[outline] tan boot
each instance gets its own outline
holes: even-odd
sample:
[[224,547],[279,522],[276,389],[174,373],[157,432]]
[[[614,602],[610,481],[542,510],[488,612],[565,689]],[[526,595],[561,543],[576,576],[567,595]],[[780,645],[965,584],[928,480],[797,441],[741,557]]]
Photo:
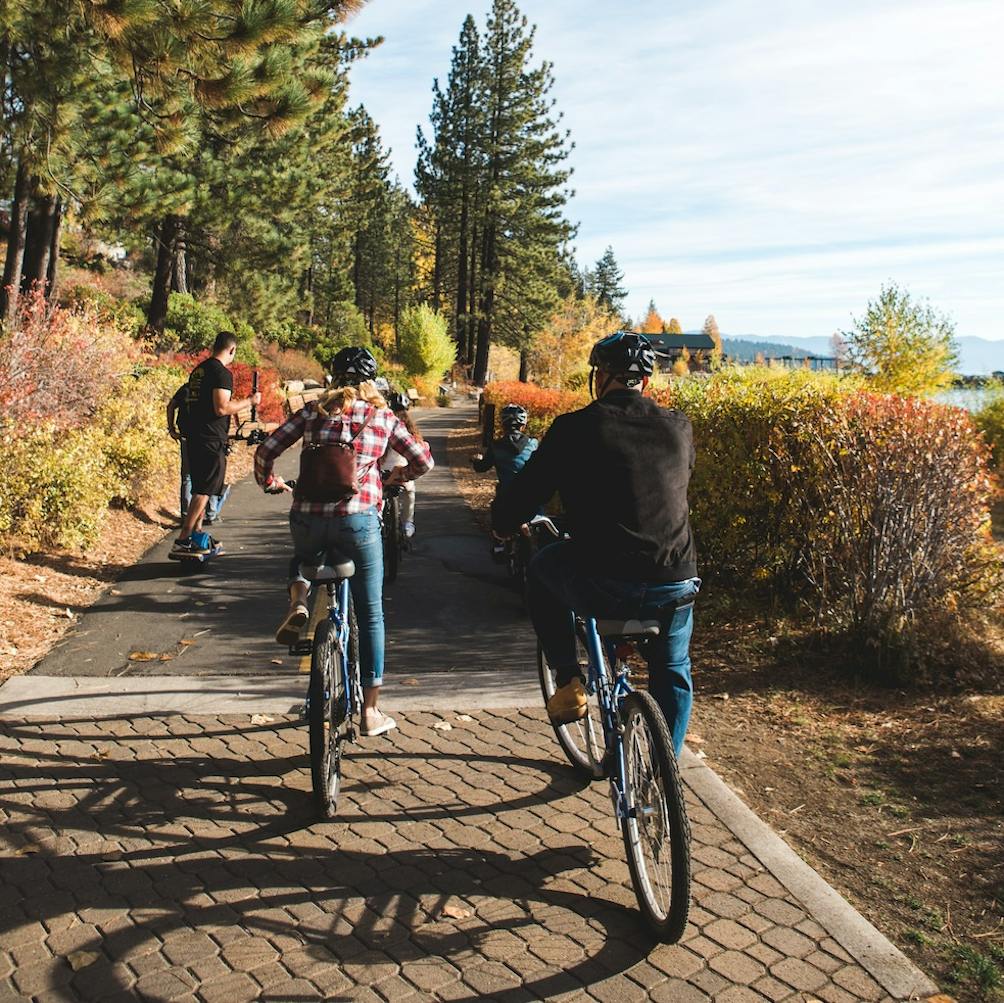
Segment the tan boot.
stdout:
[[291,606],[287,615],[277,630],[275,637],[278,643],[287,646],[294,644],[299,638],[300,632],[309,619],[309,611],[305,604],[298,603]]
[[568,684],[557,689],[547,702],[546,709],[550,720],[555,724],[567,724],[585,717],[587,712],[587,695],[582,680],[577,677]]

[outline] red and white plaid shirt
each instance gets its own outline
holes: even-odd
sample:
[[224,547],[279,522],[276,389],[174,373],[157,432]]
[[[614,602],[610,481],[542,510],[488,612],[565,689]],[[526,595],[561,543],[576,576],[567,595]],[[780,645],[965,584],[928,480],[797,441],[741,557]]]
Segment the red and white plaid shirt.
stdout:
[[[258,448],[255,455],[255,479],[264,488],[273,478],[272,470],[276,458],[301,438],[307,443],[348,441],[353,434],[359,485],[359,494],[340,502],[313,502],[295,499],[291,509],[308,514],[332,517],[359,513],[382,505],[383,487],[379,461],[389,447],[407,459],[407,471],[412,480],[431,470],[434,465],[428,444],[415,439],[389,408],[377,408],[363,400],[355,400],[347,412],[329,417],[320,416],[315,403],[307,405],[272,433]],[[372,415],[367,425],[362,426],[368,414]]]

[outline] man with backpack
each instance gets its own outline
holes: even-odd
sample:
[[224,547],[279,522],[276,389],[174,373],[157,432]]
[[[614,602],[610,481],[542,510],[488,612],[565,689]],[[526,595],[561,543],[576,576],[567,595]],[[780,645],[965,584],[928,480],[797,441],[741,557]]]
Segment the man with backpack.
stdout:
[[[179,443],[180,461],[180,476],[179,509],[181,520],[186,515],[192,494],[192,483],[189,462],[185,428],[188,385],[184,383],[179,387],[167,405],[167,430],[172,439]],[[220,521],[220,510],[229,496],[231,488],[230,484],[225,484],[222,494],[210,496],[207,505],[203,525],[211,525]]]
[[189,378],[185,403],[185,435],[192,486],[192,496],[172,553],[182,557],[210,553],[218,543],[201,529],[210,497],[221,494],[225,485],[230,417],[261,402],[261,393],[255,393],[243,400],[232,400],[233,378],[228,367],[234,362],[238,338],[231,332],[223,331],[216,336],[211,356],[194,368]]

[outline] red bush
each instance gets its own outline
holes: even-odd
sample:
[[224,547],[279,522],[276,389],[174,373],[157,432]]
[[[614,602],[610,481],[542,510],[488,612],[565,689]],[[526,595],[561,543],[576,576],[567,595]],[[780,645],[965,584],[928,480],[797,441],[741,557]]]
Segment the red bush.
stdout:
[[[234,382],[233,399],[243,399],[249,397],[251,393],[253,372],[257,371],[259,375],[259,390],[262,394],[262,401],[258,409],[258,420],[265,422],[282,422],[284,418],[284,398],[280,389],[280,380],[278,372],[272,367],[253,366],[245,363],[235,362],[229,366]],[[210,356],[209,351],[197,354],[177,354],[163,357],[162,361],[179,366],[189,373],[197,365]]]

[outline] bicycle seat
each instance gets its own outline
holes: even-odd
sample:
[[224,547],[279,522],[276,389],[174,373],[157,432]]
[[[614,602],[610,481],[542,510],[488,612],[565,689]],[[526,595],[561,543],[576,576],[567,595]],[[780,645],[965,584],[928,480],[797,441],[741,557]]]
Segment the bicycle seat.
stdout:
[[325,584],[352,577],[355,569],[353,561],[337,553],[329,553],[324,564],[315,566],[303,565],[301,571],[305,578],[315,584]]
[[642,637],[659,635],[661,628],[659,621],[655,620],[641,620],[635,619],[625,620],[614,620],[598,619],[596,622],[597,630],[601,637]]

